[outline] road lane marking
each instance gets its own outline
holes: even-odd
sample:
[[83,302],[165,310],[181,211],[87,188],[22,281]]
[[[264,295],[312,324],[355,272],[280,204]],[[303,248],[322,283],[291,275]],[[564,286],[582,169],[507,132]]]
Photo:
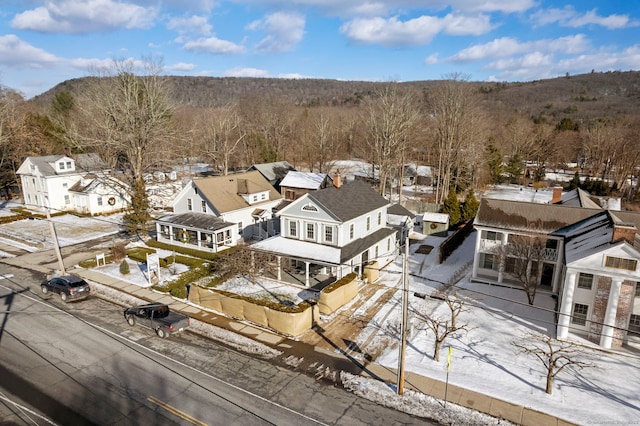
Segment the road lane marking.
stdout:
[[156,405],[190,423],[199,426],[209,426],[203,422],[164,402],[160,400],[153,396],[150,396],[146,399],[150,402]]

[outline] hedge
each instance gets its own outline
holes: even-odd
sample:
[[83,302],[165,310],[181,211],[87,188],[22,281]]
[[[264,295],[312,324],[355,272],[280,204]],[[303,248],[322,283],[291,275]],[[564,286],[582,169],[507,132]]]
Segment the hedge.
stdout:
[[328,285],[322,289],[323,292],[328,293],[334,291],[340,287],[344,285],[348,284],[357,278],[357,274],[355,273],[350,273],[345,276],[339,280],[336,281]]

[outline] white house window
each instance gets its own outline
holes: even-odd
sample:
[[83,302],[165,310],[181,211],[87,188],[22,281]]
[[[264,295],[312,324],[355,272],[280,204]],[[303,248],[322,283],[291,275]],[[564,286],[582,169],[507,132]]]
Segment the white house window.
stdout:
[[371,218],[369,217],[367,217],[366,222],[366,230],[369,231],[370,229],[371,222]]
[[264,194],[261,194],[261,200],[266,200],[266,193],[262,193]]
[[629,333],[636,335],[640,335],[640,315],[635,314],[631,314],[630,317],[628,329],[629,329]]
[[381,225],[382,213],[380,212],[378,212],[377,221],[378,225]]
[[573,312],[571,320],[571,323],[577,325],[585,327],[588,313],[588,305],[578,303],[574,304]]
[[577,288],[589,290],[593,289],[592,288],[593,278],[594,278],[593,274],[584,273],[580,273],[578,277]]
[[102,206],[103,205],[103,201],[102,197],[97,197],[97,204],[98,206]]
[[60,162],[59,164],[59,168],[60,170],[64,170],[65,168],[65,164],[64,162]]
[[497,232],[493,231],[483,231],[484,233],[484,239],[489,240],[496,241],[500,240],[501,236],[502,235]]
[[325,230],[325,241],[328,242],[333,242],[333,228],[331,227],[326,227]]
[[66,167],[67,169],[71,169],[72,168],[71,165],[71,161],[67,161],[66,163]]
[[353,239],[354,237],[354,224],[350,224],[349,232],[350,234],[350,239]]
[[297,237],[297,222],[289,222],[289,235],[293,237]]
[[192,211],[193,209],[193,200],[190,198],[188,198],[187,201],[187,207],[188,211]]
[[69,195],[65,195],[64,197],[65,205],[69,205],[70,203],[70,197]]
[[68,189],[68,183],[66,182],[65,181],[62,185],[62,187],[66,189],[67,187]]
[[314,224],[307,224],[307,239],[312,240],[315,238],[314,233],[315,229]]
[[308,204],[302,207],[303,212],[304,211],[313,212],[317,212],[318,210],[316,207],[310,204]]
[[637,261],[633,259],[620,258],[616,257],[606,256],[605,262],[605,266],[618,269],[623,269],[633,271],[635,271],[637,266]]
[[495,270],[498,266],[498,262],[496,257],[492,254],[485,253],[481,253],[480,256],[480,263],[482,268]]
[[518,260],[514,257],[507,257],[505,261],[505,272],[510,273],[515,273],[516,265]]
[[207,211],[206,205],[206,201],[202,200],[201,203],[201,208],[203,213],[206,213]]
[[33,171],[31,172],[35,171],[36,168],[35,165],[31,164],[30,167],[30,171]]
[[375,250],[375,258],[377,259],[379,255],[379,249],[378,245],[376,245]]
[[391,240],[389,237],[387,240],[387,251],[389,252],[391,249]]
[[238,233],[241,234],[242,234],[243,228],[243,222],[238,222]]
[[252,201],[255,202],[259,201],[258,200],[258,196],[257,195],[253,195],[252,197]]

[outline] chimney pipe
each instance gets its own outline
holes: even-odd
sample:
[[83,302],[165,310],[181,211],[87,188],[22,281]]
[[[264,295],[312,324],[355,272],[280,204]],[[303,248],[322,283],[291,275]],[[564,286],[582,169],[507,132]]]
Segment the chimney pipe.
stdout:
[[338,190],[341,186],[341,177],[339,171],[336,171],[334,174],[333,179],[333,183],[334,187],[338,188]]
[[554,188],[553,186],[553,191],[551,203],[554,204],[560,203],[562,199],[562,195],[563,189],[561,186],[555,186]]

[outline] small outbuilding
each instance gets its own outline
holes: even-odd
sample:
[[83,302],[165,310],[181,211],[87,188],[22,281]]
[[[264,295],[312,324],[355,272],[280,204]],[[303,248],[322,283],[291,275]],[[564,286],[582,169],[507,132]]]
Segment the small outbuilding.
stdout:
[[423,214],[422,219],[422,233],[426,235],[443,236],[447,237],[447,232],[449,228],[449,215],[444,213],[436,213],[428,212]]

